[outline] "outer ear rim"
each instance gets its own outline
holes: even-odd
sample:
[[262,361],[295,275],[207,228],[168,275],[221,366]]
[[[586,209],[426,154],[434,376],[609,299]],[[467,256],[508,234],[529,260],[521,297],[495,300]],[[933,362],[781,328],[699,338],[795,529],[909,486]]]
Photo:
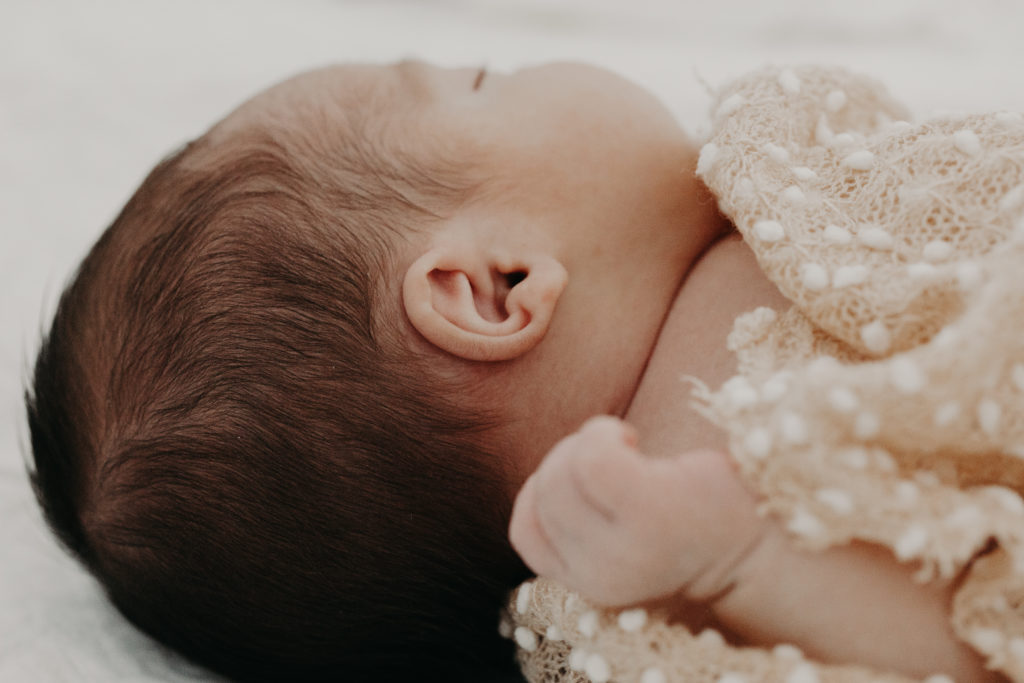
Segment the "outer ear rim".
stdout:
[[510,290],[505,302],[508,318],[502,322],[479,325],[468,325],[443,314],[433,305],[430,275],[436,269],[463,271],[479,282],[486,282],[490,277],[473,272],[472,261],[466,261],[466,253],[435,247],[421,255],[407,269],[403,282],[402,295],[406,315],[413,326],[428,342],[445,351],[466,360],[488,362],[511,360],[533,349],[546,336],[557,302],[568,281],[568,274],[563,265],[552,257],[545,255],[527,259],[491,259],[488,266],[504,272],[526,272],[525,277]]

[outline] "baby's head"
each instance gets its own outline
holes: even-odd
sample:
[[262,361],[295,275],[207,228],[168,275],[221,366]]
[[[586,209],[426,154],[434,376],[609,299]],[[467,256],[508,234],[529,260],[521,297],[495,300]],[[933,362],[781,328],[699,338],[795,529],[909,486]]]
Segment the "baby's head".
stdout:
[[139,627],[213,668],[241,679],[415,680],[434,673],[453,681],[513,665],[496,631],[497,610],[507,590],[527,574],[504,538],[513,493],[549,445],[591,414],[625,410],[681,275],[719,225],[692,174],[694,151],[671,117],[644,92],[602,70],[556,64],[505,76],[405,62],[393,67],[345,66],[306,73],[254,97],[205,135],[157,165],[88,255],[63,296],[37,362],[28,404],[36,493],[55,532],[100,581],[118,608]]

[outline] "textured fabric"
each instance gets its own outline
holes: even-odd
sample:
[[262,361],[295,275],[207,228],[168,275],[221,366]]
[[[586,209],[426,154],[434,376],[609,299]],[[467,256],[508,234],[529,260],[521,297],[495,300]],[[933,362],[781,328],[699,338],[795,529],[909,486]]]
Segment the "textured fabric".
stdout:
[[[762,269],[794,305],[781,315],[763,308],[738,317],[728,343],[738,356],[740,373],[715,391],[699,386],[695,396],[701,410],[730,435],[730,450],[748,484],[763,496],[763,511],[780,519],[800,547],[820,549],[858,539],[885,545],[901,560],[922,562],[921,579],[967,572],[953,602],[952,621],[957,634],[1015,681],[1024,681],[1024,475],[1024,119],[1012,112],[935,119],[919,125],[907,123],[905,110],[876,82],[837,69],[811,68],[762,70],[725,87],[716,98],[710,142],[702,149],[698,171],[754,252]],[[652,613],[636,630],[624,630],[615,611],[594,611],[559,585],[539,579],[513,595],[503,628],[519,642],[523,669],[530,681],[717,682],[899,681],[908,679],[852,667],[830,667],[807,661],[793,648],[734,648],[712,632],[698,637]]]

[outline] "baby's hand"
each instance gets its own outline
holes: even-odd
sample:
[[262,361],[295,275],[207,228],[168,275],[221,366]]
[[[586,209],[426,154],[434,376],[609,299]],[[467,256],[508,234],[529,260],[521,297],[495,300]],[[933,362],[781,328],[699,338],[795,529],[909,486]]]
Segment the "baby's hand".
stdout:
[[764,522],[757,516],[754,497],[743,487],[725,454],[701,449],[667,459],[644,458],[636,449],[637,438],[632,428],[617,418],[601,417],[590,419],[579,431],[558,442],[523,487],[516,500],[510,525],[510,540],[528,566],[538,574],[558,580],[599,605],[622,607],[682,592],[690,600],[710,599],[728,587],[734,570],[760,539]]

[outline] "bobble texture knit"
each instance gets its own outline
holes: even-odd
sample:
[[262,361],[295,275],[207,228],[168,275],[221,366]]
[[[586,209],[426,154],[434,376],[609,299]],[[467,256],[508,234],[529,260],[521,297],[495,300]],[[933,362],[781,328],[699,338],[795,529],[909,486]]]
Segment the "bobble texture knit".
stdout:
[[[781,315],[762,308],[738,317],[728,343],[739,359],[739,374],[715,391],[699,386],[694,397],[703,413],[730,435],[730,450],[749,486],[763,497],[763,511],[780,519],[799,547],[821,549],[858,539],[886,546],[901,560],[922,562],[921,579],[966,574],[953,601],[952,622],[957,635],[1013,680],[1024,682],[1024,423],[1024,116],[1009,112],[940,118],[916,125],[877,82],[841,70],[810,67],[760,70],[721,89],[712,110],[713,133],[701,153],[697,171],[755,253],[762,269],[794,305]],[[618,610],[596,610],[556,583],[539,579],[516,590],[502,625],[520,643],[519,658],[527,678],[534,683],[590,681],[720,683],[891,682],[911,679],[859,667],[817,664],[792,647],[730,647],[714,630],[695,635],[655,614],[622,620]]]

